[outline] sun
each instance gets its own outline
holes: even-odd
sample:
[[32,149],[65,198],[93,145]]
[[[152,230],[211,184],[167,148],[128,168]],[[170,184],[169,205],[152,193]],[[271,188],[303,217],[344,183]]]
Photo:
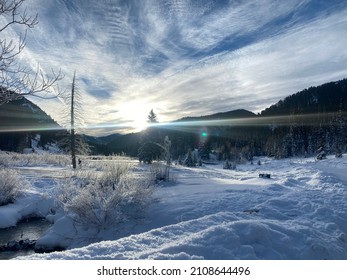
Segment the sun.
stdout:
[[133,127],[136,133],[137,132],[142,131],[148,128],[148,126],[149,126],[147,121],[139,120],[134,120],[133,125]]
[[148,105],[142,102],[137,101],[133,101],[122,105],[121,108],[120,113],[123,119],[127,121],[127,125],[133,128],[134,132],[138,132],[146,129],[149,125],[147,121],[147,117],[151,109],[152,108]]

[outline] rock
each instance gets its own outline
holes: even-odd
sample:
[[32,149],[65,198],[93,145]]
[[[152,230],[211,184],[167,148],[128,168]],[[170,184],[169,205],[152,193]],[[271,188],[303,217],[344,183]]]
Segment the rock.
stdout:
[[259,209],[246,209],[248,210],[244,210],[243,212],[249,214],[254,214],[259,212]]
[[23,241],[21,247],[22,250],[33,250],[35,247],[36,242],[35,240],[31,240],[27,239]]
[[6,246],[7,246],[7,251],[18,251],[20,249],[20,245],[19,242],[15,241],[12,241],[8,242]]
[[34,249],[36,254],[37,253],[46,253],[57,252],[66,250],[66,248],[61,247],[57,246],[52,248],[50,247],[35,247]]
[[25,240],[15,241],[11,241],[9,242],[5,245],[0,246],[0,252],[16,251],[25,250],[32,250],[35,248],[36,240],[31,240],[27,239]]

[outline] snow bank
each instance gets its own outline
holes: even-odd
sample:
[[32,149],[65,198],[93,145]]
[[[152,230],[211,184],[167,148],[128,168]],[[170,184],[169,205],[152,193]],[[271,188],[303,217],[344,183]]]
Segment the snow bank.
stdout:
[[44,217],[49,214],[52,208],[54,203],[54,199],[46,197],[39,193],[33,192],[27,192],[24,196],[19,198],[12,204],[10,204],[0,207],[0,229],[5,228],[11,227],[16,225],[18,221],[28,217]]
[[327,236],[318,229],[312,229],[309,224],[305,225],[301,224],[272,221],[260,221],[248,219],[241,219],[230,213],[219,213],[209,216],[157,229],[141,234],[129,236],[116,241],[106,241],[90,245],[82,248],[56,253],[28,256],[29,259],[150,259],[281,259],[342,259],[346,257],[347,250],[340,247],[347,241],[345,236]]
[[62,217],[55,222],[54,226],[55,230],[48,230],[48,233],[38,240],[36,242],[35,249],[39,251],[53,251],[58,248],[67,248],[76,237],[77,232],[74,228],[74,223],[70,218],[66,217]]

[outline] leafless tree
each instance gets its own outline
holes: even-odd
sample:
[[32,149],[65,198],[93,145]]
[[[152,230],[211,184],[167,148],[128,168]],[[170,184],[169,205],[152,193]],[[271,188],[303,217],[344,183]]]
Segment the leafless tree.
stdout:
[[[0,105],[8,102],[12,100],[20,99],[25,96],[37,96],[43,98],[50,98],[57,95],[60,91],[57,84],[63,77],[60,69],[58,72],[52,70],[50,75],[46,75],[39,67],[36,71],[23,67],[18,61],[19,56],[25,48],[27,30],[35,27],[38,23],[38,15],[29,15],[23,6],[24,0],[0,0],[0,25]],[[25,32],[20,34],[16,40],[12,38],[6,39],[6,36],[1,36],[13,26],[23,26]]]
[[86,155],[91,152],[90,147],[86,142],[81,134],[83,131],[84,118],[83,117],[82,98],[81,93],[77,85],[76,78],[76,71],[73,76],[71,87],[71,94],[65,93],[61,95],[61,96],[64,101],[65,105],[63,108],[63,122],[69,133],[68,133],[67,137],[63,137],[58,143],[60,147],[71,154],[72,164],[73,169],[76,169],[77,165],[77,161],[76,159],[77,155]]
[[74,101],[75,95],[75,87],[76,73],[74,73],[72,85],[71,96],[71,129],[70,133],[71,145],[71,151],[72,163],[73,169],[76,169],[76,142],[75,137],[76,139],[75,132],[75,99]]

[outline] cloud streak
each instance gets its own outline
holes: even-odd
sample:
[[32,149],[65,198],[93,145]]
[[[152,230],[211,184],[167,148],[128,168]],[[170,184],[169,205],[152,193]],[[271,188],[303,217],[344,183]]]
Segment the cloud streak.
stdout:
[[[200,1],[177,0],[164,1],[112,0],[95,1],[61,0],[27,0],[28,10],[39,14],[40,25],[28,33],[28,42],[21,61],[33,67],[38,64],[45,70],[61,68],[66,75],[63,87],[69,88],[73,73],[76,70],[85,110],[86,124],[99,130],[89,132],[108,134],[110,128],[100,129],[99,124],[117,124],[116,129],[123,132],[129,129],[129,121],[133,120],[135,126],[139,124],[141,119],[146,119],[148,111],[153,108],[162,122],[169,121],[186,116],[196,116],[242,108],[258,112],[282,98],[306,87],[347,77],[347,40],[345,34],[347,27],[347,3],[336,0],[334,4],[311,0],[275,1],[271,0],[257,1]],[[59,101],[33,100],[59,121]]]

